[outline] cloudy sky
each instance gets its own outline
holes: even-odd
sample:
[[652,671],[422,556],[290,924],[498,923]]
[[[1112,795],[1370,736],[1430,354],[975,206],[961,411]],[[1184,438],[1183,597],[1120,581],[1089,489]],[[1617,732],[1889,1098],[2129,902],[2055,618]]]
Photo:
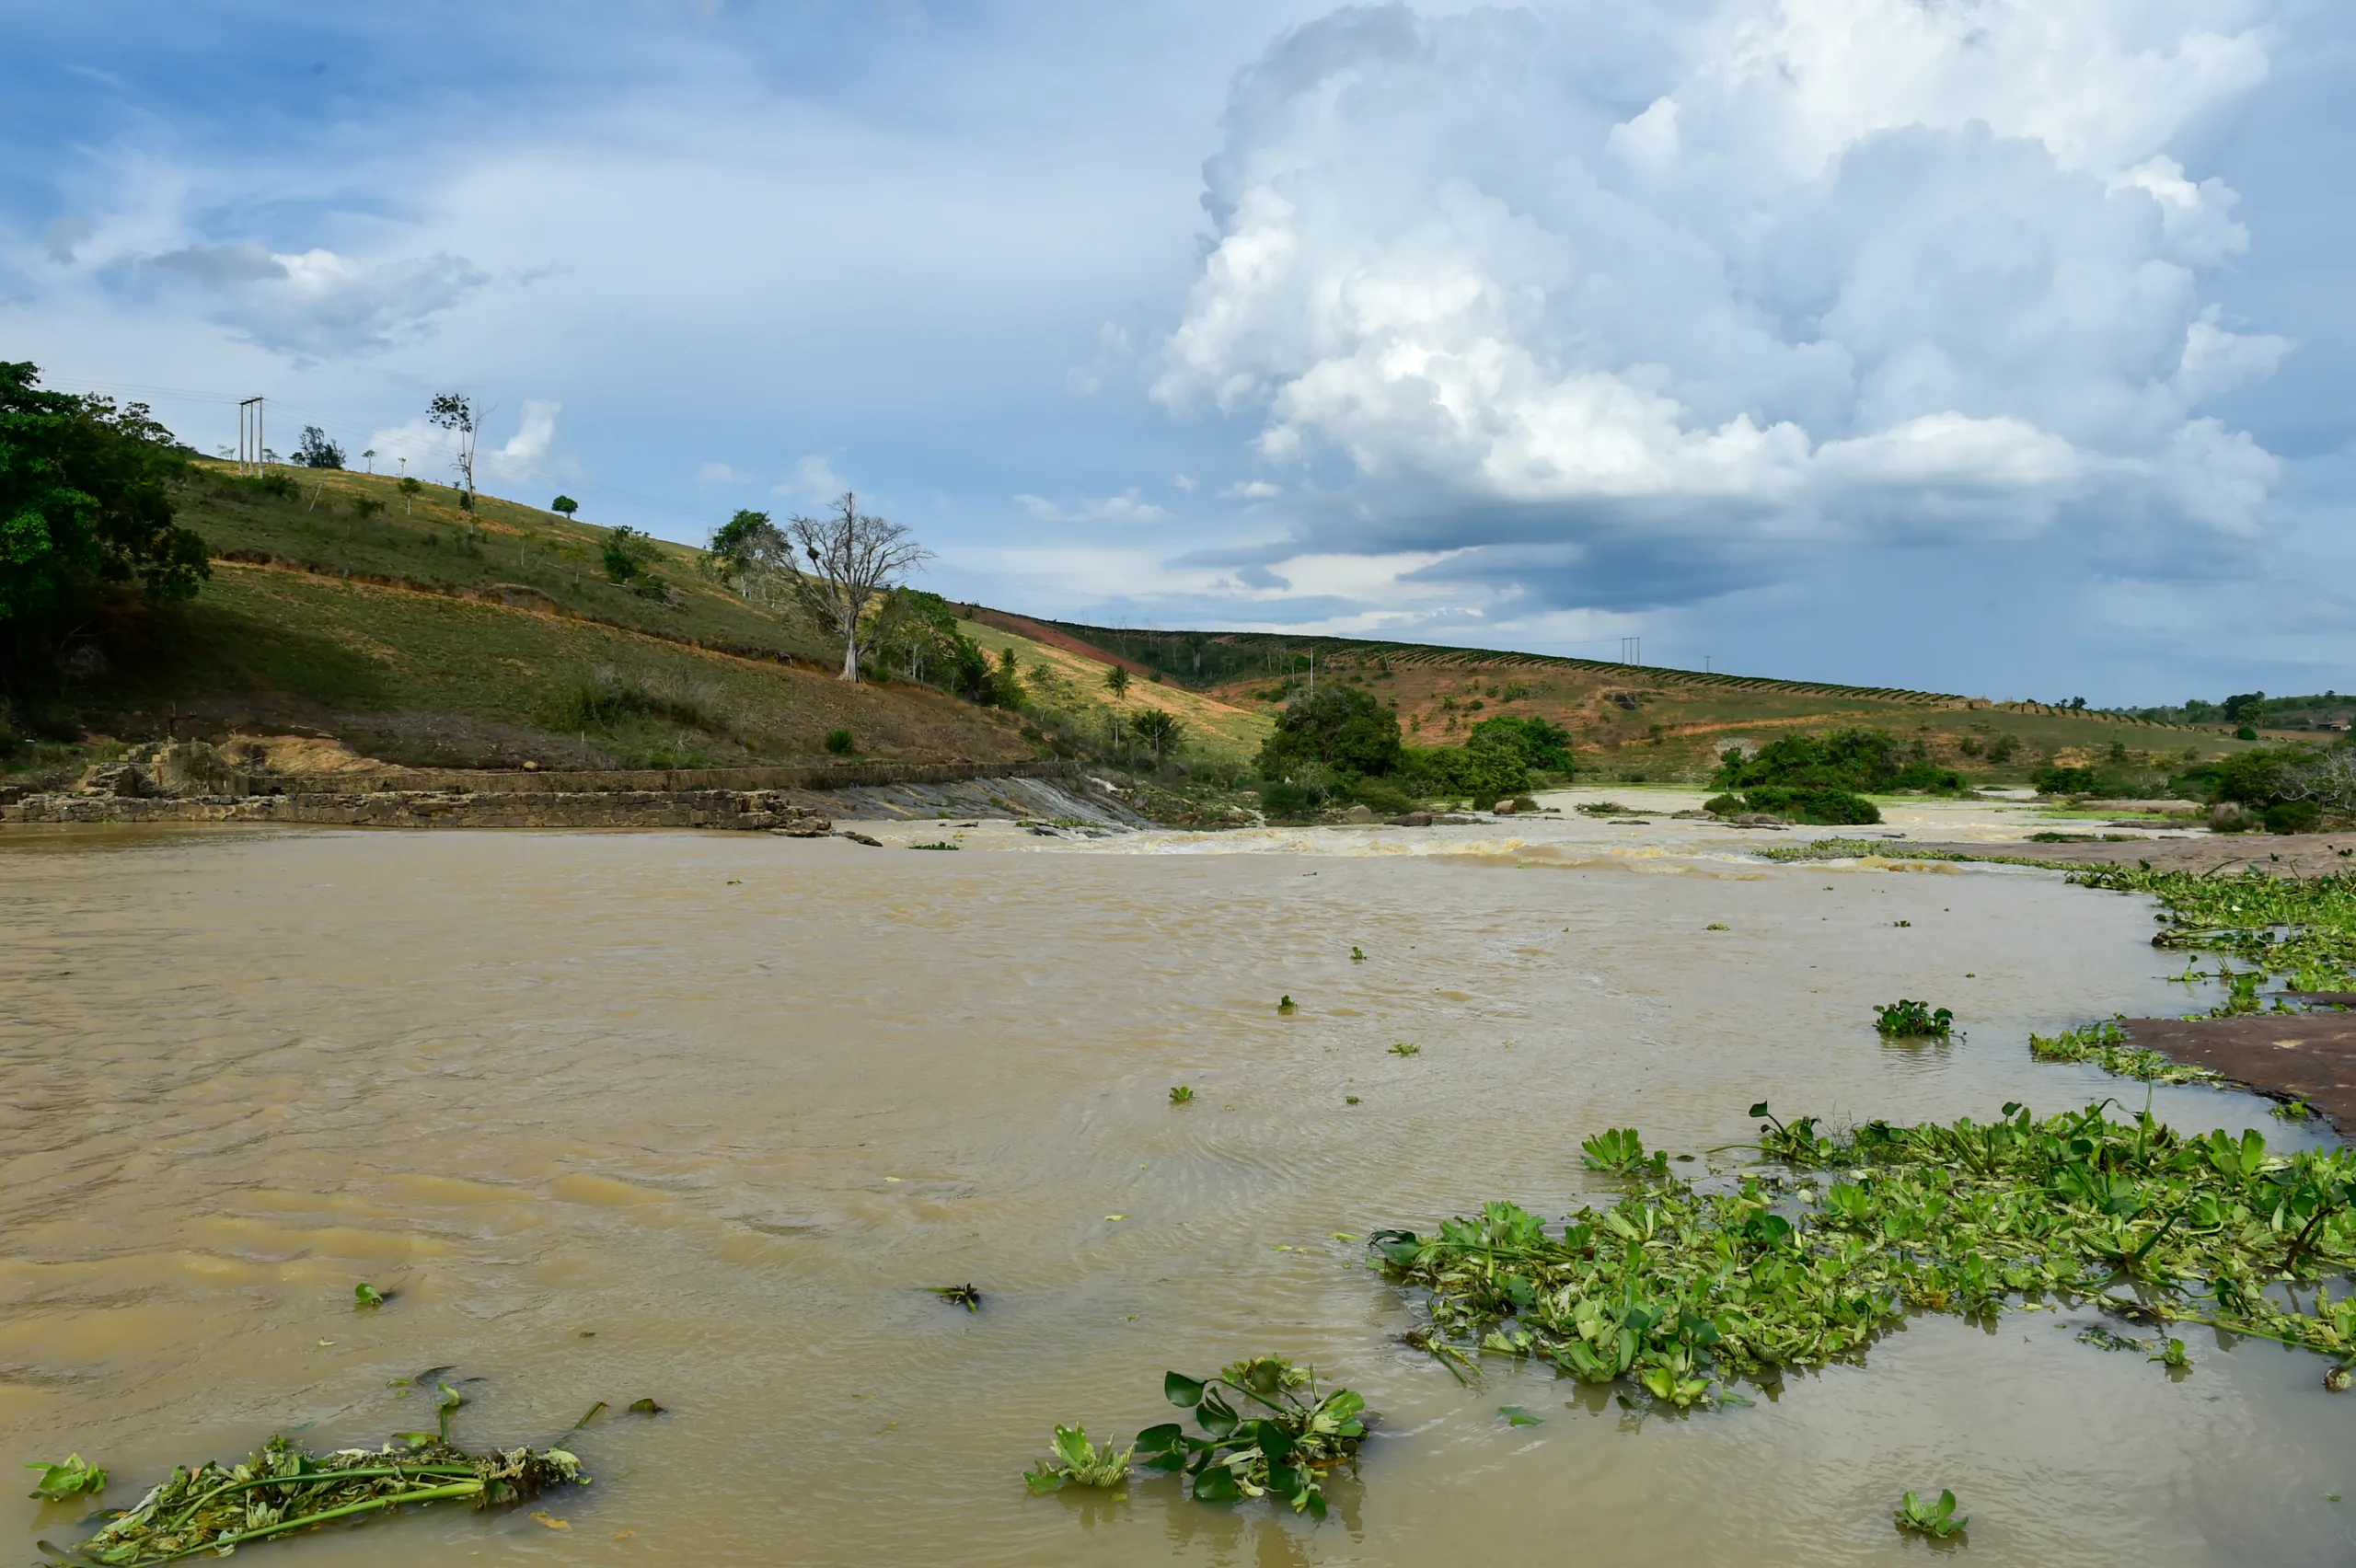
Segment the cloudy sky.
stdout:
[[1633,635],[1652,663],[2111,704],[2356,686],[2356,7],[2317,0],[1679,0],[1472,7],[1134,0],[1122,4],[753,3],[0,4],[0,357],[35,360],[55,386],[139,394],[200,450],[235,441],[237,397],[266,394],[280,451],[306,422],[429,478],[447,473],[423,406],[446,388],[487,402],[486,488],[697,541],[738,507],[807,510],[850,485],[936,548],[928,585],[1014,608],[1115,624],[1299,628],[1611,656]]

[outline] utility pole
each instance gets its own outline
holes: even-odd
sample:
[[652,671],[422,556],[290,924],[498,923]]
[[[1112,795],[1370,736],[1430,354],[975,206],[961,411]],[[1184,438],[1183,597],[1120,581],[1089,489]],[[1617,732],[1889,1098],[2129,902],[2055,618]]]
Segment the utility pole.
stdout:
[[1621,663],[1624,664],[1641,666],[1643,663],[1641,650],[1641,636],[1623,636],[1621,640]]
[[237,471],[241,477],[250,473],[257,478],[266,473],[263,434],[263,398],[258,396],[239,400],[239,437]]

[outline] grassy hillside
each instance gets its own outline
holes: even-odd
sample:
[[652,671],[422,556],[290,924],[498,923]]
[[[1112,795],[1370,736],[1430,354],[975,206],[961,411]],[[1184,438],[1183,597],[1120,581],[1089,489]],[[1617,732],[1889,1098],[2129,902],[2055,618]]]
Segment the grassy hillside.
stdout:
[[1239,706],[1136,670],[1125,694],[1116,697],[1104,683],[1114,666],[1132,667],[1076,640],[1025,634],[1026,619],[1001,612],[977,610],[978,618],[961,621],[961,628],[995,657],[1010,648],[1015,651],[1036,723],[1099,744],[1125,731],[1134,716],[1148,709],[1169,712],[1184,725],[1180,755],[1191,761],[1247,767],[1274,727],[1273,713],[1262,705]]
[[[1587,776],[1612,781],[1699,781],[1726,746],[1796,731],[1860,724],[1891,731],[1981,783],[2020,783],[2045,764],[2090,765],[2155,780],[2193,762],[2247,748],[2228,728],[1916,692],[1648,668],[1547,656],[1346,639],[1117,630],[965,606],[960,628],[994,657],[1013,651],[1027,707],[1020,716],[904,682],[846,686],[832,677],[837,651],[805,624],[745,601],[699,573],[696,550],[654,541],[640,583],[617,586],[603,570],[607,530],[486,495],[469,518],[450,489],[341,471],[281,470],[264,484],[200,462],[176,497],[180,520],[209,541],[214,575],[194,603],[160,615],[130,610],[110,635],[110,660],[83,661],[41,728],[131,738],[242,729],[323,731],[387,761],[444,766],[679,767],[810,760],[842,728],[863,756],[999,761],[1057,751],[1142,761],[1122,736],[1138,713],[1159,709],[1182,721],[1185,767],[1229,779],[1250,765],[1281,706],[1309,677],[1365,686],[1395,709],[1411,744],[1456,744],[1484,717],[1541,715],[1573,731]],[[16,762],[70,763],[77,748],[53,746]],[[1126,695],[1104,686],[1115,665],[1132,673]]]
[[2265,734],[2257,744],[2235,740],[2229,726],[2169,724],[2093,711],[1882,687],[1863,687],[1626,665],[1604,662],[1395,642],[1247,633],[1141,632],[1049,621],[1051,631],[1235,707],[1270,715],[1306,681],[1312,651],[1318,678],[1364,686],[1398,711],[1407,741],[1421,745],[1459,744],[1474,722],[1503,713],[1543,717],[1574,732],[1584,772],[1613,781],[1699,782],[1714,771],[1719,751],[1744,741],[1763,744],[1783,733],[1854,725],[1878,728],[1923,744],[1932,759],[1987,784],[2020,784],[2046,765],[2098,766],[2157,779],[2191,763],[2289,737]]
[[217,465],[201,465],[176,498],[180,521],[204,536],[214,556],[212,579],[192,603],[115,627],[110,661],[77,670],[65,694],[72,722],[105,737],[296,728],[323,731],[387,761],[444,766],[687,767],[820,758],[828,732],[848,728],[861,756],[993,761],[1038,755],[1013,719],[922,686],[885,681],[849,686],[833,678],[833,652],[803,626],[770,615],[698,576],[692,550],[658,545],[644,594],[607,582],[598,563],[606,531],[486,496],[472,524],[445,487],[406,495],[390,478],[294,470],[293,486],[242,483]]

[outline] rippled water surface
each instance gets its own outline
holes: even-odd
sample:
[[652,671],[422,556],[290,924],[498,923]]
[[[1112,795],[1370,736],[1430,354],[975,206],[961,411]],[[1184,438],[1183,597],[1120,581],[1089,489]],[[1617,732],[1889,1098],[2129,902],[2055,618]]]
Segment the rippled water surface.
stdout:
[[[515,1513],[432,1514],[250,1551],[259,1561],[794,1563],[1854,1563],[1907,1555],[1888,1512],[1906,1486],[1958,1489],[1976,1560],[2017,1562],[2345,1562],[2356,1401],[2324,1395],[2313,1357],[2196,1341],[2190,1378],[2074,1343],[2086,1316],[2008,1315],[1992,1332],[1934,1318],[1755,1408],[1638,1423],[1576,1385],[1499,1365],[1473,1389],[1396,1343],[1408,1309],[1334,1234],[1433,1222],[1502,1196],[1557,1216],[1589,1192],[1576,1145],[1607,1124],[1693,1153],[1745,1136],[1750,1101],[1842,1117],[1986,1115],[2007,1098],[2050,1108],[2141,1089],[2027,1058],[2025,1032],[2117,1010],[2180,1009],[2142,904],[2014,870],[1867,870],[1514,855],[919,853],[746,836],[87,832],[0,842],[0,1464],[79,1452],[114,1468],[119,1505],[177,1461],[235,1454],[295,1423],[318,1444],[372,1443],[432,1418],[391,1382],[449,1363],[469,1398],[456,1434],[469,1444],[544,1440],[594,1401],[657,1398],[670,1414],[604,1419],[575,1441],[598,1484],[551,1505],[560,1534]],[[1385,1422],[1326,1525],[1190,1504],[1160,1479],[1114,1500],[1029,1496],[1017,1478],[1058,1420],[1122,1435],[1165,1418],[1159,1379],[1265,1349],[1311,1361],[1366,1393]],[[1885,1048],[1869,1007],[1904,994],[1953,1006],[1967,1037],[1943,1049]],[[2278,1126],[2246,1096],[2178,1089],[2154,1103],[2181,1125]],[[77,1509],[12,1501],[14,1539],[72,1539]],[[988,1301],[972,1317],[921,1289],[971,1280]],[[397,1294],[382,1311],[351,1309],[360,1279]],[[1507,1429],[1506,1402],[1548,1414],[1544,1427]]]

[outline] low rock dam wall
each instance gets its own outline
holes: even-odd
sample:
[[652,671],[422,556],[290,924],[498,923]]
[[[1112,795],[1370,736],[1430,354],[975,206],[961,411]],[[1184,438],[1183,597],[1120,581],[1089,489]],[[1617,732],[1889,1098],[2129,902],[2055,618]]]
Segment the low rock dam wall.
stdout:
[[96,794],[34,795],[0,806],[0,824],[237,823],[376,827],[703,828],[776,832],[793,836],[823,836],[834,831],[831,818],[768,790],[686,790],[517,791],[385,790],[310,791],[248,796],[130,797]]

